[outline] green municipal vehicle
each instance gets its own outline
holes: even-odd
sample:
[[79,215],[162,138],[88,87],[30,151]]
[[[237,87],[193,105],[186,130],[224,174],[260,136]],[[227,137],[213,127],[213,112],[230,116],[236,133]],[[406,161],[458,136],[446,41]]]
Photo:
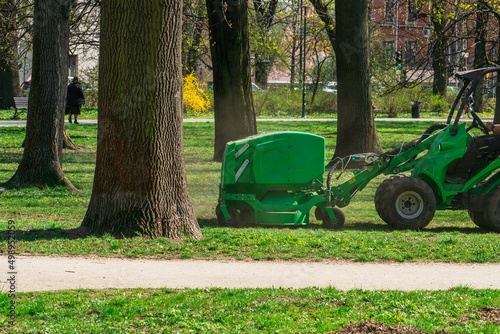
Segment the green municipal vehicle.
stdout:
[[[500,165],[499,152],[491,152],[480,159],[471,176],[465,183],[447,183],[447,175],[462,157],[469,142],[475,136],[470,132],[474,128],[485,129],[484,121],[472,110],[468,110],[472,119],[470,127],[460,121],[477,83],[489,73],[496,73],[500,68],[486,68],[457,73],[457,77],[463,81],[463,85],[452,106],[446,123],[435,124],[428,128],[421,137],[382,154],[368,153],[358,154],[332,160],[325,169],[325,141],[323,137],[301,132],[278,132],[259,135],[227,143],[222,164],[220,190],[216,213],[219,223],[224,226],[241,226],[245,224],[282,225],[308,225],[310,212],[313,207],[316,219],[321,220],[326,228],[337,229],[343,226],[345,219],[341,209],[349,204],[354,195],[361,190],[374,178],[382,174],[391,176],[381,183],[375,194],[375,207],[380,217],[391,226],[397,229],[422,229],[430,223],[436,210],[467,210],[474,223],[483,228],[500,232]],[[332,185],[332,177],[335,170],[346,170],[346,166],[353,160],[364,165],[364,169],[352,171],[353,175],[348,180],[337,185]]]

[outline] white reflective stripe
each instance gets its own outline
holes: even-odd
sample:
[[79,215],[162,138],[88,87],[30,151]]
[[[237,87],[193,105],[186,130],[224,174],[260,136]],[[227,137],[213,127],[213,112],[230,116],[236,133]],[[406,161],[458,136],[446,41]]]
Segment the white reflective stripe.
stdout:
[[241,167],[238,170],[235,176],[235,182],[237,182],[239,178],[248,165],[250,161],[248,160],[250,159],[246,159],[243,163]]
[[235,158],[236,159],[244,153],[250,146],[247,142],[237,153],[236,151]]

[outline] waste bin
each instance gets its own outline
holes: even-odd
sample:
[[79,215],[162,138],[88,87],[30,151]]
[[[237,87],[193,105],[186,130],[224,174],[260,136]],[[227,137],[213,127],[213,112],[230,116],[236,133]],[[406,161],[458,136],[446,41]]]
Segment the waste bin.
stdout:
[[412,114],[412,118],[419,118],[420,116],[420,105],[421,101],[413,101],[412,104],[411,112]]

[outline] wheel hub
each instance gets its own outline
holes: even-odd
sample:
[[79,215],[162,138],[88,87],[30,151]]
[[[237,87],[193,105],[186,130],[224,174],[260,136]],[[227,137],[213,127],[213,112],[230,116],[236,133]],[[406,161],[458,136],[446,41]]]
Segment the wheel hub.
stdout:
[[412,219],[418,217],[422,213],[423,209],[423,201],[420,195],[413,191],[408,191],[401,193],[398,197],[396,201],[396,210],[400,216],[406,219]]

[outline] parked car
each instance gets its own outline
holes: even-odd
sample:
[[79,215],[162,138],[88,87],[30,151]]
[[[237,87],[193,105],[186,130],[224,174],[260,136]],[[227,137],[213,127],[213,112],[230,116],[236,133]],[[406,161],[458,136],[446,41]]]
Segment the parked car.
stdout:
[[265,92],[265,90],[260,87],[256,84],[252,82],[252,91],[255,92]]
[[324,93],[329,94],[336,94],[337,92],[337,82],[328,82],[322,90]]

